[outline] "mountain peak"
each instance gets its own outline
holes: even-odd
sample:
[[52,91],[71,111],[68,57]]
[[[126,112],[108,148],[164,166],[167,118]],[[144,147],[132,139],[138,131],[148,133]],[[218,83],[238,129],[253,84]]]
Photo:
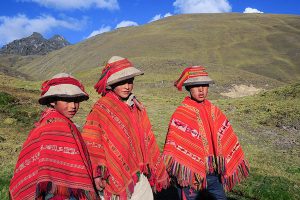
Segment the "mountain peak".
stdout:
[[61,48],[65,46],[67,46],[71,44],[66,40],[65,39],[63,36],[57,35],[55,35],[48,40],[49,42],[50,43],[55,46],[57,46]]
[[62,36],[55,34],[57,35],[52,36],[49,40],[53,40],[62,41],[66,39]]
[[33,32],[29,37],[26,37],[18,40],[14,40],[14,41],[3,46],[0,50],[0,54],[14,54],[26,56],[27,55],[43,55],[48,53],[54,50],[57,50],[66,46],[70,45],[70,43],[61,36],[59,35],[55,35],[48,40],[44,38],[41,34],[37,32]]
[[40,33],[36,32],[33,32],[31,36],[28,37],[33,38],[43,38],[43,37]]

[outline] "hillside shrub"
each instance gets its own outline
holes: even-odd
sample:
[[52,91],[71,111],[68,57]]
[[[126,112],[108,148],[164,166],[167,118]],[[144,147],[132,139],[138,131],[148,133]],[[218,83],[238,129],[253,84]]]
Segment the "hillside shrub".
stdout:
[[23,101],[6,92],[0,92],[0,112],[1,118],[5,119],[10,118],[13,120],[16,120],[16,123],[19,123],[23,125],[28,125],[33,124],[33,122],[37,120],[40,110],[39,108],[33,105],[31,101]]
[[16,100],[13,96],[5,92],[0,92],[0,107],[6,106],[10,104],[15,102]]

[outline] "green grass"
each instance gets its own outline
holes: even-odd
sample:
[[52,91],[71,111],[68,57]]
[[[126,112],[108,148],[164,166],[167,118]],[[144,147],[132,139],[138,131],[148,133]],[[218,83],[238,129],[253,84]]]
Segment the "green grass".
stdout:
[[[1,91],[0,94],[0,150],[1,148],[0,157],[0,166],[1,170],[0,175],[0,199],[8,199],[8,186],[14,169],[15,163],[18,157],[22,145],[25,140],[30,129],[33,128],[33,124],[38,118],[40,111],[39,106],[31,99],[27,97],[27,99],[23,98],[19,98],[15,97],[13,93],[9,93]],[[15,92],[17,93],[17,89]]]
[[[126,27],[92,37],[79,43],[59,50],[38,58],[29,63],[18,68],[22,72],[38,79],[46,79],[59,72],[83,73],[92,70],[89,75],[83,77],[85,81],[90,81],[97,69],[99,74],[104,63],[113,55],[128,57],[131,61],[150,75],[165,74],[169,74],[173,79],[183,67],[190,65],[202,65],[207,66],[217,82],[226,82],[230,84],[240,81],[246,80],[255,85],[259,84],[266,88],[265,84],[278,86],[278,81],[287,82],[300,79],[300,72],[298,55],[300,46],[299,25],[299,16],[291,15],[259,15],[255,14],[251,15],[233,13],[235,14],[200,14],[178,15],[137,27]],[[166,77],[168,81],[172,79]]]
[[18,99],[14,97],[10,94],[5,92],[0,92],[0,106],[1,118],[4,119],[4,124],[10,125],[14,125],[18,123],[18,124],[22,126],[31,125],[33,121],[37,119],[38,117],[38,110],[40,109],[33,109],[32,107],[38,108],[39,107],[35,106],[33,102],[28,99],[26,100],[22,99]]
[[[254,96],[233,99],[223,98],[218,94],[218,85],[212,86],[209,95],[210,99],[226,113],[238,136],[250,165],[250,177],[238,185],[228,195],[230,199],[289,199],[293,200],[300,199],[300,157],[299,139],[300,99],[300,82],[273,89]],[[37,119],[42,107],[37,104],[40,82],[29,82],[2,76],[8,84],[1,87],[0,94],[0,106],[1,112],[0,117],[0,165],[1,169],[0,176],[0,199],[8,200],[8,186],[21,147],[34,123]],[[159,74],[155,76],[136,77],[134,92],[146,107],[160,148],[163,147],[170,117],[187,93],[186,91],[179,92],[172,85],[171,77],[166,74]],[[81,109],[73,120],[80,125],[84,124],[85,118],[91,107],[99,97],[90,83],[85,87],[90,96],[90,100],[81,104]],[[82,73],[76,76],[86,76],[87,74]],[[8,117],[13,120],[5,121]]]
[[246,153],[246,157],[249,159],[251,168],[250,176],[245,182],[234,189],[233,193],[240,193],[244,196],[255,199],[300,199],[300,147],[300,125],[300,82],[259,94],[255,96],[228,100],[219,100],[215,102],[225,111],[228,116],[240,139]]
[[41,83],[26,81],[0,74],[0,150],[1,148],[0,155],[0,199],[2,200],[8,199],[8,188],[10,180],[12,176],[15,165],[17,159],[23,143],[27,137],[28,134],[34,123],[38,118],[41,108],[37,103],[37,100],[39,92],[37,89]]
[[[232,14],[193,14],[172,16],[143,26],[122,28],[96,36],[82,42],[51,53],[45,56],[30,57],[0,56],[1,71],[8,71],[12,76],[0,75],[0,168],[0,199],[7,199],[7,188],[22,144],[42,108],[37,103],[41,81],[26,81],[11,76],[20,77],[24,73],[39,80],[49,78],[58,72],[65,72],[72,73],[83,82],[90,96],[90,100],[81,104],[81,108],[73,120],[80,125],[84,125],[85,117],[99,96],[92,87],[98,79],[105,61],[113,55],[128,57],[136,66],[144,71],[146,75],[135,78],[135,87],[134,92],[147,108],[159,146],[163,147],[170,117],[187,93],[178,91],[171,85],[179,76],[184,67],[192,65],[204,65],[212,78],[216,81],[216,85],[210,86],[209,98],[225,112],[239,137],[247,158],[250,162],[251,170],[249,178],[227,195],[232,199],[300,199],[300,160],[299,155],[300,143],[299,139],[300,125],[300,91],[299,86],[300,74],[299,61],[300,37],[299,16],[288,15]],[[232,99],[219,95],[230,90],[233,84],[252,85],[257,88],[268,90],[255,96]]]

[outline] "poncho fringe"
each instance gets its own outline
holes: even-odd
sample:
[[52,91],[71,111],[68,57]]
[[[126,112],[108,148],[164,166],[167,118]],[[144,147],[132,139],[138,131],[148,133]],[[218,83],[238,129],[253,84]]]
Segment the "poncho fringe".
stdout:
[[206,99],[203,103],[198,103],[187,96],[183,101],[181,106],[178,107],[172,116],[170,122],[165,145],[163,155],[167,170],[171,177],[175,177],[179,185],[185,187],[189,186],[197,190],[201,190],[207,188],[206,174],[218,174],[226,191],[232,190],[232,188],[249,174],[249,163],[244,159],[244,155],[240,144],[229,122],[223,113]]
[[39,199],[49,197],[53,199],[65,199],[73,196],[79,199],[86,199],[91,200],[98,199],[93,183],[92,174],[92,168],[86,147],[80,134],[73,122],[52,108],[47,108],[42,114],[40,120],[36,123],[36,127],[30,133],[21,150],[10,185],[10,194],[12,200]]
[[45,196],[45,199],[49,199],[51,198],[55,200],[58,199],[63,199],[71,197],[82,200],[86,199],[88,200],[92,200],[99,199],[99,198],[96,193],[92,193],[89,191],[81,189],[78,189],[66,187],[60,185],[56,185],[52,182],[48,181],[49,182],[42,182],[37,185],[36,194],[37,200],[43,200]]
[[[169,172],[170,176],[176,177],[178,184],[184,187],[190,186],[196,190],[202,190],[207,188],[207,183],[206,176],[202,176],[199,174],[193,171],[189,168],[179,163],[174,157],[170,156],[164,156],[167,171]],[[225,190],[230,192],[235,185],[240,182],[244,179],[249,175],[249,170],[247,161],[242,160],[235,170],[231,176],[221,176],[221,181]],[[224,174],[225,166],[225,159],[221,157],[208,156],[207,160],[207,164],[206,173],[208,174],[213,173],[211,165],[215,165],[216,160],[219,167],[218,174]]]
[[95,104],[88,117],[82,133],[90,153],[93,169],[94,178],[99,177],[107,183],[104,189],[104,197],[108,199],[127,199],[132,195],[135,185],[139,180],[138,173],[143,173],[148,179],[153,191],[159,191],[169,185],[169,179],[166,171],[165,166],[153,133],[151,129],[151,125],[145,109],[140,110],[137,106],[130,107],[119,99],[113,92],[109,92],[105,96],[100,98]]

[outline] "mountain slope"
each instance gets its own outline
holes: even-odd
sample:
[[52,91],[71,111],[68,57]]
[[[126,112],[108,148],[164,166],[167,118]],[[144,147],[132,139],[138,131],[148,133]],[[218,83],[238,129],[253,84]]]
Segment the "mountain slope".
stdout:
[[[186,91],[178,92],[172,85],[184,66],[192,64],[202,64],[207,66],[210,75],[217,83],[209,88],[209,98],[226,113],[241,143],[251,167],[250,177],[228,194],[229,199],[249,200],[258,199],[300,199],[300,159],[299,155],[300,105],[299,61],[300,33],[300,16],[253,14],[246,15],[242,14],[196,14],[169,17],[144,26],[123,28],[96,36],[73,46],[69,46],[33,60],[21,57],[15,60],[11,58],[5,58],[7,63],[14,60],[12,68],[21,71],[38,79],[45,79],[58,72],[64,71],[71,72],[83,81],[90,98],[87,102],[82,102],[80,111],[73,120],[78,124],[83,125],[86,116],[92,106],[99,97],[91,86],[98,80],[100,71],[99,67],[112,55],[119,55],[127,57],[147,73],[143,76],[136,78],[134,92],[146,107],[160,148],[163,146],[170,117],[183,98],[187,95]],[[0,74],[0,98],[3,111],[0,115],[0,161],[0,166],[3,170],[0,174],[0,199],[8,199],[8,186],[21,145],[33,124],[41,108],[37,103],[41,81],[35,82],[22,80],[4,75]],[[232,84],[242,85],[253,85],[257,88],[264,88],[275,87],[283,84],[284,86],[249,97],[235,98],[231,99],[220,97],[220,93],[230,88]],[[291,81],[297,83],[286,85],[285,83]]]
[[29,63],[33,60],[39,56],[40,55],[32,55],[24,56],[9,54],[0,54],[0,73],[5,74],[12,77],[17,77],[25,79],[30,79],[30,76],[21,72],[17,70],[18,68],[25,65]]
[[98,79],[94,69],[100,66],[112,55],[119,55],[130,58],[135,64],[144,70],[149,78],[156,74],[161,74],[160,80],[172,81],[184,66],[199,64],[206,66],[214,79],[223,85],[238,84],[246,80],[251,84],[263,87],[267,85],[278,85],[282,83],[300,79],[300,62],[297,58],[300,54],[300,16],[285,15],[251,14],[192,14],[172,16],[143,26],[122,28],[98,35],[75,45],[66,47],[35,60],[19,69],[41,80],[58,72],[64,71],[76,73],[85,71],[87,81],[93,78]]
[[[232,192],[228,193],[228,199],[235,200],[274,199],[283,199],[298,200],[300,197],[300,192],[299,188],[300,184],[300,159],[299,155],[300,151],[300,136],[299,132],[300,128],[300,82],[288,85],[253,96],[233,99],[224,99],[214,100],[213,103],[221,108],[227,115],[235,131],[238,136],[246,155],[247,160],[250,162],[250,177],[236,186]],[[8,200],[8,187],[22,144],[27,137],[29,130],[33,127],[33,123],[37,120],[42,107],[37,103],[40,93],[39,89],[42,82],[25,81],[0,74],[0,162],[1,171],[0,172],[0,199]],[[169,92],[168,98],[162,96],[160,90],[140,88],[136,93],[146,106],[158,144],[162,148],[165,141],[166,134],[169,121],[172,114],[181,101],[185,92]],[[85,87],[91,98],[86,102],[81,102],[79,113],[72,120],[79,125],[83,125],[91,107],[99,96],[91,92],[93,88],[89,86]]]

